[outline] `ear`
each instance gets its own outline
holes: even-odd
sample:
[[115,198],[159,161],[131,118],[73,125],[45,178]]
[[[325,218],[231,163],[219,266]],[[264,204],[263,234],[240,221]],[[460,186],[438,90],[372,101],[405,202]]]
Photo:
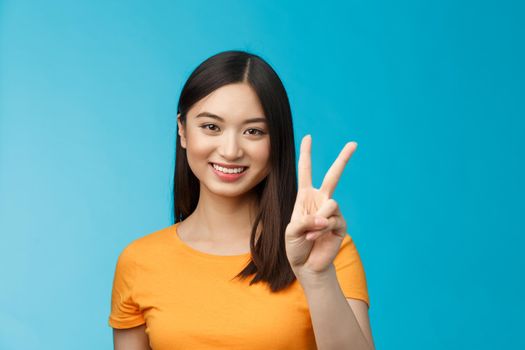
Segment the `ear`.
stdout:
[[177,116],[178,132],[178,133],[180,137],[181,147],[185,149],[186,149],[186,141],[185,130],[184,126],[181,121],[180,116],[180,112]]

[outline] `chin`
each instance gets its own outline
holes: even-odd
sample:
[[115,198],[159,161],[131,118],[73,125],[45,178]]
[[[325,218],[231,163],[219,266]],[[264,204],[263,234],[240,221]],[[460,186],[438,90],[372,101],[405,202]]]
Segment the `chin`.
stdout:
[[248,187],[244,186],[238,188],[230,187],[232,188],[227,188],[228,185],[214,184],[212,187],[206,186],[208,191],[216,195],[226,197],[233,198],[237,197],[244,196],[252,192],[256,185]]

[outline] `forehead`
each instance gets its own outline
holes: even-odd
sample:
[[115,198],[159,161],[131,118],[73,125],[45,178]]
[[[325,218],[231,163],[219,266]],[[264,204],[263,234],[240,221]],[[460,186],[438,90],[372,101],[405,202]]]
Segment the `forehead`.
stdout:
[[194,118],[201,113],[206,112],[220,116],[227,121],[232,121],[243,120],[248,118],[259,117],[265,118],[263,110],[258,97],[252,87],[244,83],[238,83],[236,84],[229,84],[221,87],[199,101],[193,106],[188,113],[190,118]]

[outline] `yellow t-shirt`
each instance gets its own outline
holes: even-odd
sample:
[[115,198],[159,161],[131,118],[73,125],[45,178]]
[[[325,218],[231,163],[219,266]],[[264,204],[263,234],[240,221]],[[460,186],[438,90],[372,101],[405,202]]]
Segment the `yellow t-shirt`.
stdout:
[[[146,329],[152,349],[157,350],[196,349],[228,349],[275,350],[316,349],[315,339],[307,302],[302,288],[297,280],[287,289],[272,294],[265,281],[248,286],[253,275],[243,281],[232,278],[243,269],[249,261],[250,253],[232,256],[214,255],[195,250],[180,239],[176,233],[178,223],[136,239],[124,248],[117,260],[113,284],[109,326],[120,329],[130,328],[146,323]],[[361,299],[370,306],[364,269],[353,241],[348,234],[344,239],[334,263],[338,280],[344,295],[349,298]]]

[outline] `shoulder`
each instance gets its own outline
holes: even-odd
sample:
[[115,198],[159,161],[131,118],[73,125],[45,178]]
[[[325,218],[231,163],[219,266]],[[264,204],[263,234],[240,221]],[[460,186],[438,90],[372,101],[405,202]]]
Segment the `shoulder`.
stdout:
[[342,242],[337,255],[334,260],[334,265],[337,269],[342,264],[348,263],[354,261],[360,261],[360,257],[356,246],[352,237],[348,234],[346,234]]
[[367,285],[366,275],[363,264],[353,239],[347,234],[342,243],[334,261],[334,265],[339,283],[346,298],[350,298],[359,299],[365,302],[369,306],[370,304]]
[[169,241],[172,237],[173,229],[173,225],[171,225],[139,237],[133,240],[123,248],[118,259],[128,260],[132,260],[136,262],[158,254],[169,246]]

